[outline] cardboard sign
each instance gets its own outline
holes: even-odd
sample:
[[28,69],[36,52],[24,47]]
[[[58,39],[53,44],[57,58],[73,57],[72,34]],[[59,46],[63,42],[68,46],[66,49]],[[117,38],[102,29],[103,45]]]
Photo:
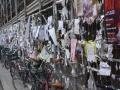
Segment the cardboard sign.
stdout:
[[119,44],[120,42],[120,18],[119,20],[120,14],[120,1],[118,0],[104,0],[104,9],[105,13],[104,11],[105,17],[105,27],[106,31],[107,41],[109,44]]

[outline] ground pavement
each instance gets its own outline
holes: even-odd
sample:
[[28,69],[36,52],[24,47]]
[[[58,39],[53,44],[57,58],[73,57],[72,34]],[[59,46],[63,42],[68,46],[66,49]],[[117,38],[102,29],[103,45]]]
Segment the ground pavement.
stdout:
[[[0,90],[16,90],[13,88],[12,82],[12,78],[10,74],[9,70],[8,70],[1,66],[3,65],[0,63],[0,79],[1,83],[0,86]],[[21,90],[30,90],[28,88],[24,88],[22,84],[17,84],[18,88]],[[1,84],[2,84],[2,85],[1,86]],[[2,88],[3,86],[3,89]]]

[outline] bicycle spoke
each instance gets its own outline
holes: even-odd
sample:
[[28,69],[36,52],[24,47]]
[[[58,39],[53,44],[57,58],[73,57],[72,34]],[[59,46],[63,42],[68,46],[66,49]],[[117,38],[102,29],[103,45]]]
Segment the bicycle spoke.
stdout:
[[[22,79],[19,75],[15,75],[15,73],[12,78],[12,82],[13,86],[15,89],[16,90],[21,90],[21,89],[24,85]],[[23,90],[29,90],[27,87]]]

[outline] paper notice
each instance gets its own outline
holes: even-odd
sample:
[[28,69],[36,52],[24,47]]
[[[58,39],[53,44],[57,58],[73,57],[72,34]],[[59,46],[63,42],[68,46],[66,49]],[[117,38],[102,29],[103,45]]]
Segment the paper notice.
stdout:
[[94,46],[89,44],[88,46],[87,44],[87,52],[88,56],[87,61],[94,62],[95,62],[95,61],[94,48]]
[[80,34],[79,29],[79,19],[75,19],[74,22],[74,33],[76,34]]
[[58,30],[62,30],[63,28],[63,21],[58,21]]
[[100,62],[100,67],[99,74],[102,75],[106,76],[110,76],[111,72],[111,67],[105,62]]
[[83,16],[83,0],[74,0],[74,7],[75,13],[77,17],[79,16]]

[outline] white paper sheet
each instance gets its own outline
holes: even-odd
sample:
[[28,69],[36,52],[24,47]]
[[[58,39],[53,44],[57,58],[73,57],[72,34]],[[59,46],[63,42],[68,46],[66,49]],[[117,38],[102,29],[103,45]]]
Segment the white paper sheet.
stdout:
[[68,11],[66,7],[64,6],[62,10],[62,12],[63,20],[69,19],[68,18]]
[[100,62],[100,67],[99,74],[102,75],[106,76],[110,76],[111,72],[111,67],[105,62]]
[[45,28],[44,31],[45,39],[46,41],[49,40],[48,31],[48,25],[45,25],[44,28]]
[[89,44],[87,46],[87,52],[88,54],[87,61],[94,62],[95,62],[95,60],[94,49],[93,45]]
[[50,62],[51,54],[49,54],[46,50],[46,46],[44,46],[40,54],[40,58],[44,59],[48,62]]
[[65,48],[65,40],[63,39],[61,39],[62,47]]
[[65,44],[67,46],[71,45],[70,44],[70,40],[68,35],[68,31],[64,36]]
[[92,90],[93,90],[93,81],[91,77],[91,75],[88,80],[88,88]]
[[78,0],[77,4],[78,2],[77,7],[77,12],[78,16],[83,16],[83,0]]
[[97,10],[96,5],[97,4],[93,5],[93,16],[97,16]]
[[55,45],[57,45],[57,40],[55,32],[55,28],[53,26],[53,28],[48,30],[51,37]]
[[66,53],[67,59],[70,58],[70,53],[68,49],[65,49]]
[[35,27],[37,26],[33,27],[33,37],[35,37],[37,32],[37,27]]
[[74,22],[74,33],[76,34],[80,34],[79,29],[80,29],[79,24],[79,19],[75,19]]
[[41,26],[39,33],[39,39],[40,41],[44,41],[45,37],[44,33],[45,29],[44,31],[44,26]]
[[63,21],[61,20],[62,21],[58,21],[58,30],[62,30],[63,28]]
[[66,31],[64,27],[61,31],[61,35],[63,35],[67,32]]
[[40,28],[42,26],[38,26],[37,29],[37,31],[35,37],[36,39],[38,37]]
[[93,55],[88,55],[87,61],[92,62],[96,61],[95,60],[95,56]]
[[51,25],[52,23],[52,16],[49,16],[48,19],[48,23],[46,24]]

